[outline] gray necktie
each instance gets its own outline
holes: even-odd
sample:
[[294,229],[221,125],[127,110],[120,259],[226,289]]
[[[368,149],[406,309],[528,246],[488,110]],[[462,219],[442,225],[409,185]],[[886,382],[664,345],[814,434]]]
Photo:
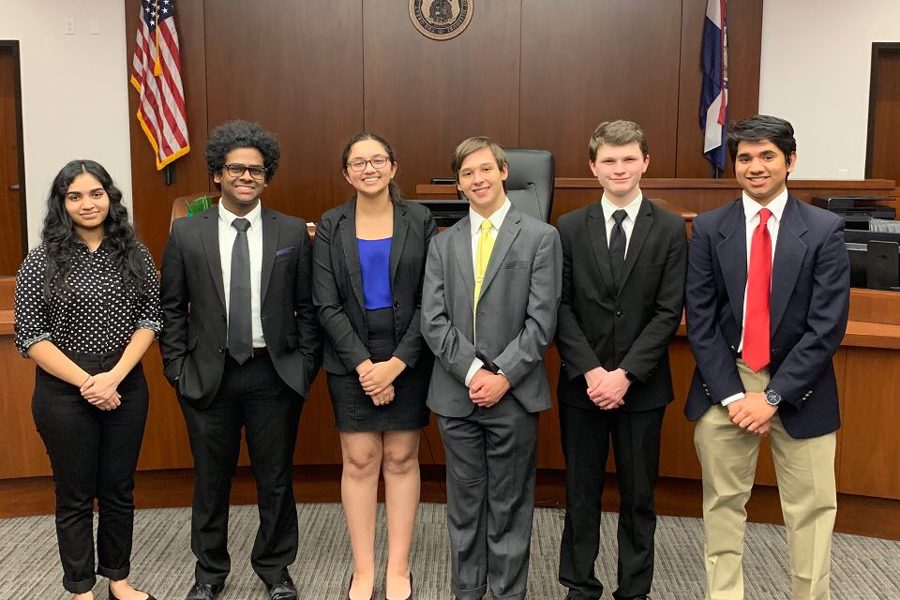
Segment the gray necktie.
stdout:
[[613,277],[614,282],[618,285],[620,281],[621,274],[623,270],[625,261],[626,238],[622,223],[627,215],[625,210],[620,209],[613,212],[612,216],[615,222],[611,232],[609,247],[609,251]]
[[231,263],[230,291],[228,333],[228,351],[232,358],[241,365],[248,360],[252,353],[251,300],[249,249],[246,233],[250,225],[249,220],[242,218],[237,218],[232,221],[232,225],[237,231],[232,250]]

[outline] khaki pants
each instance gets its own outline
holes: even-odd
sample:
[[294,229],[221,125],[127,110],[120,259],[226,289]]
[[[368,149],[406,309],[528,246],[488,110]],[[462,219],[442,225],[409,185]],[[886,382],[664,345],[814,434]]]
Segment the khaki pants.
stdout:
[[[750,496],[756,469],[760,438],[745,431],[730,421],[727,408],[714,404],[697,422],[694,435],[695,445],[702,469],[705,540],[705,560],[708,600],[740,600],[744,599],[742,560],[746,514],[745,505]],[[836,514],[836,489],[834,468],[836,437],[833,433],[810,439],[794,439],[785,430],[776,412],[771,422],[770,438],[781,504],[787,533],[792,581],[792,600],[829,600],[831,536]],[[764,391],[770,378],[766,369],[754,374],[740,359],[737,366],[745,389],[749,392]]]

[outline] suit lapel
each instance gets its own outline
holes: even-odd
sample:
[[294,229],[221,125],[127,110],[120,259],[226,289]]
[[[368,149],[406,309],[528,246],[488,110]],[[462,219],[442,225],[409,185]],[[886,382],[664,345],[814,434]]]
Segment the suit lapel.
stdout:
[[602,206],[599,201],[591,205],[587,212],[586,221],[586,226],[594,258],[596,259],[600,272],[602,285],[606,287],[610,295],[616,295],[616,285],[613,280],[608,245],[605,222]]
[[394,288],[396,273],[403,250],[409,226],[409,222],[406,207],[402,206],[394,205],[393,222],[393,231],[390,254],[390,278],[392,289]]
[[628,241],[627,250],[624,267],[621,276],[620,281],[616,282],[617,286],[616,291],[617,297],[620,294],[634,267],[637,259],[647,238],[653,223],[653,211],[652,204],[644,197],[641,202],[630,240]]
[[263,242],[263,254],[262,259],[260,303],[265,299],[273,268],[275,255],[279,237],[279,223],[276,215],[264,207],[262,207],[261,215]]
[[471,222],[468,215],[454,225],[455,229],[452,233],[452,240],[451,244],[459,272],[464,286],[467,292],[466,295],[471,310],[474,296],[474,270],[472,252]]
[[343,206],[343,216],[338,225],[344,257],[350,279],[351,287],[360,307],[365,307],[363,294],[359,252],[357,243],[355,223],[355,211],[356,201],[355,199]]
[[481,289],[481,296],[483,296],[500,269],[505,257],[514,241],[521,229],[521,217],[522,213],[514,207],[510,207],[509,211],[504,219],[495,241],[487,267]]
[[799,274],[808,247],[802,240],[802,236],[808,231],[800,213],[797,199],[789,196],[779,227],[773,264],[772,279],[772,290],[770,300],[770,335],[775,332],[782,319]]
[[722,221],[719,229],[719,233],[723,239],[716,245],[716,250],[735,320],[739,327],[743,320],[743,306],[747,277],[746,222],[740,198],[733,203],[730,211]]
[[[202,220],[200,224],[200,232],[201,240],[208,266],[215,288],[223,307],[226,306],[224,286],[222,272],[222,265],[219,245],[218,228],[218,205],[198,215]],[[223,249],[229,252],[230,249]]]

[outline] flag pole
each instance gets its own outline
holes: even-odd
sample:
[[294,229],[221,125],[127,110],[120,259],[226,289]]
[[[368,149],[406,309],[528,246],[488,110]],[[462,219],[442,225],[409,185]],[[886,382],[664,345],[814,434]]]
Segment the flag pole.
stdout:
[[170,186],[175,183],[175,171],[174,164],[169,164],[164,167],[163,175],[164,173],[164,181],[165,185]]

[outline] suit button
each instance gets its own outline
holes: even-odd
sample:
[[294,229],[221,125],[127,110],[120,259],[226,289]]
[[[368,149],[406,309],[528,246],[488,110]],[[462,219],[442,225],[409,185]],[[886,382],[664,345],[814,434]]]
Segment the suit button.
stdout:
[[400,307],[399,301],[394,303],[394,308],[397,309],[401,308]]
[[217,352],[220,353],[220,354],[225,352],[225,348],[221,346],[218,346],[216,349]]
[[226,315],[222,314],[221,317],[222,322],[227,322],[227,318]]
[[624,316],[624,312],[622,311],[616,311],[615,313],[615,317],[620,318],[621,318]]

